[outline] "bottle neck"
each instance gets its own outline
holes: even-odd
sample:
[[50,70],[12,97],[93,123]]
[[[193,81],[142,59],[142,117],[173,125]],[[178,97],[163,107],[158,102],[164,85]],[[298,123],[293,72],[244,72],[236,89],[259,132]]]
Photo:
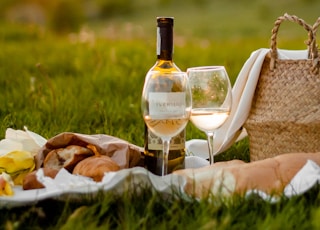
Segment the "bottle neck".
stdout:
[[160,60],[172,61],[173,57],[173,25],[167,24],[166,25],[158,26],[157,29],[157,59]]

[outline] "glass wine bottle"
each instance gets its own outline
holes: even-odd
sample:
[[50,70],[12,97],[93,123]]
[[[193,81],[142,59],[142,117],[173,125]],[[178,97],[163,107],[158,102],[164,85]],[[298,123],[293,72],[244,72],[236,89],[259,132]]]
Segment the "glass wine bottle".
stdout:
[[[157,17],[157,60],[155,64],[149,71],[159,71],[160,73],[181,72],[181,71],[176,65],[173,61],[173,30],[174,18],[170,17]],[[162,160],[162,143],[161,138],[158,137],[149,130],[145,124],[144,159],[144,163],[146,168],[153,173],[159,176],[161,172]],[[181,133],[171,139],[168,160],[168,174],[175,170],[185,168],[185,128]],[[161,88],[161,85],[165,84],[170,84],[170,79],[166,79],[167,82],[159,82],[159,86],[155,86]]]

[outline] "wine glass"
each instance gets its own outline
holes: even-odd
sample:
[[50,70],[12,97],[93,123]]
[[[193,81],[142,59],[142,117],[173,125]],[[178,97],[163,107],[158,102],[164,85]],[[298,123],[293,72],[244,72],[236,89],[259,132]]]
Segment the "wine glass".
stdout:
[[170,143],[171,138],[179,134],[186,126],[189,120],[191,111],[192,102],[191,91],[188,82],[188,78],[186,72],[171,72],[149,71],[145,79],[142,95],[141,103],[141,107],[144,120],[148,128],[156,135],[161,138],[163,147],[162,156],[162,162],[161,175],[163,176],[167,174],[168,166],[168,159]]
[[206,133],[208,142],[209,152],[209,158],[210,164],[214,164],[214,142],[215,130],[222,126],[227,119],[231,111],[232,99],[231,85],[226,71],[224,66],[202,66],[198,67],[187,68],[187,72],[192,95],[192,107],[190,119],[191,121],[197,128]]

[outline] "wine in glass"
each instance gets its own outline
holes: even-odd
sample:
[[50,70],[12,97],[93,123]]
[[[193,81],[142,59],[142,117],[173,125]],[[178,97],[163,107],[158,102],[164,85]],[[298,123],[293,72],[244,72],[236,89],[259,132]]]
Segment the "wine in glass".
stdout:
[[214,140],[215,130],[222,126],[227,119],[230,113],[232,101],[231,85],[226,71],[223,66],[202,66],[200,67],[196,67],[188,68],[187,71],[189,82],[192,94],[192,107],[190,119],[191,121],[197,128],[206,133],[208,142],[209,152],[209,158],[210,164],[214,164]]
[[188,78],[186,72],[171,72],[149,71],[146,77],[142,94],[141,107],[144,120],[147,126],[153,133],[161,138],[163,146],[163,155],[160,159],[162,160],[161,169],[161,175],[163,176],[167,174],[168,164],[169,144],[172,137],[178,135],[186,126],[189,120],[191,111],[192,102],[191,91],[188,82]]

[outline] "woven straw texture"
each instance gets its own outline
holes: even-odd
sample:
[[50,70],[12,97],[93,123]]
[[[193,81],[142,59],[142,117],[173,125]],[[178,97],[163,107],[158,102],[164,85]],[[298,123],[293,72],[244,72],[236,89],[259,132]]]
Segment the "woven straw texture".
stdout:
[[[314,58],[303,60],[280,60],[273,57],[272,51],[265,59],[262,67],[259,79],[254,96],[249,116],[244,126],[247,130],[249,138],[250,152],[251,161],[263,159],[286,153],[303,152],[316,152],[320,151],[320,78],[319,71],[315,71],[319,66],[315,64],[314,57],[318,58],[317,53],[310,55]],[[282,21],[288,18],[281,18]],[[309,49],[311,44],[309,39]]]

